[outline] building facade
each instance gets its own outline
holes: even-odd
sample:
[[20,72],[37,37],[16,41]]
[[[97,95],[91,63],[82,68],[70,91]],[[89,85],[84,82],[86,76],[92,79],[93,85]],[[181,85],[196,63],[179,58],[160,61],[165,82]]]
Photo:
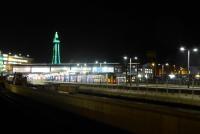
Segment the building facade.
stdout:
[[0,52],[0,72],[12,72],[12,65],[23,64],[28,64],[32,63],[33,59],[28,56],[30,55],[25,56],[21,56],[21,54],[17,55],[8,54]]
[[[55,81],[68,82],[89,83],[123,83],[131,79],[134,83],[136,77],[139,77],[140,80],[150,78],[152,74],[152,70],[147,68],[141,68],[138,66],[132,65],[131,68],[132,72],[128,68],[124,70],[123,65],[118,63],[102,63],[98,64],[94,63],[64,63],[60,64],[23,64],[19,65],[19,64],[12,65],[12,72],[15,73],[22,73],[27,74],[27,75],[30,79],[31,80],[40,80]],[[127,74],[126,72],[127,69]]]

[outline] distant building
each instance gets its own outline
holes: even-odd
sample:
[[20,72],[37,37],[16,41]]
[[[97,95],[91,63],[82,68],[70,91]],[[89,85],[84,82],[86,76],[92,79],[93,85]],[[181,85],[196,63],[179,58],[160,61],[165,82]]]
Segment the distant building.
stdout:
[[[123,65],[119,63],[64,63],[60,64],[24,64],[12,65],[12,72],[18,72],[22,73],[27,74],[30,79],[35,80],[47,80],[54,81],[69,82],[90,83],[123,83],[127,80],[128,82],[130,79],[130,64],[127,68],[127,74],[125,68],[123,68]],[[131,67],[131,77],[133,82],[137,76],[140,80],[147,79],[152,77],[152,69],[145,66],[140,66],[137,64],[133,64]]]
[[104,83],[108,82],[110,83],[114,83],[114,76],[115,72],[118,72],[118,63],[104,63],[100,64],[92,63],[64,63],[60,64],[36,64],[12,65],[12,72],[18,72],[26,74],[31,80],[47,80],[51,81],[70,82],[89,83]]
[[16,64],[28,64],[32,63],[33,59],[28,56],[30,55],[24,56],[20,55],[22,54],[16,55],[8,54],[2,53],[0,50],[0,72],[8,72],[12,71],[11,65]]

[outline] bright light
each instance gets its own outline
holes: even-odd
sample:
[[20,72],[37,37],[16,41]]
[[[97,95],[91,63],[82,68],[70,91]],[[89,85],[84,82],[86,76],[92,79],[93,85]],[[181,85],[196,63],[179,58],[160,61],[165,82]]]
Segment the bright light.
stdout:
[[185,51],[185,48],[184,47],[180,47],[180,51]]
[[169,74],[170,79],[174,79],[175,77],[175,75],[173,74]]
[[29,72],[30,73],[31,72],[31,68],[29,67],[13,67],[13,72]]
[[138,57],[134,57],[135,60],[138,60]]
[[200,79],[200,74],[196,74],[198,75],[195,75],[195,78]]
[[27,60],[23,60],[10,57],[9,59],[8,57],[8,62],[12,62],[10,61],[17,62],[23,62],[27,63],[28,61]]
[[105,64],[108,62],[104,61],[104,65]]
[[48,67],[32,67],[31,73],[32,71],[32,73],[35,72],[39,73],[40,72],[44,73],[44,72],[48,73],[46,72],[50,72],[50,68]]
[[68,67],[51,67],[51,72],[64,72],[65,70],[65,72],[70,70],[70,68]]
[[80,64],[77,64],[78,67]]
[[98,64],[98,61],[94,62],[97,64]]
[[159,67],[161,64],[158,64]]
[[114,67],[103,67],[102,70],[102,72],[106,73],[110,73],[108,72],[113,73],[114,71]]
[[31,55],[27,54],[27,58],[28,57]]
[[143,76],[140,74],[138,74],[138,78],[141,78]]
[[87,64],[84,64],[84,66],[87,66]]
[[146,73],[145,76],[146,80],[148,77],[148,75]]
[[152,63],[153,68],[155,65],[155,63]]
[[129,58],[126,56],[124,56],[123,59],[126,60]]
[[169,66],[169,63],[164,64],[167,66]]
[[8,57],[8,54],[3,54],[3,57]]
[[196,48],[194,48],[193,51],[196,52],[199,50]]

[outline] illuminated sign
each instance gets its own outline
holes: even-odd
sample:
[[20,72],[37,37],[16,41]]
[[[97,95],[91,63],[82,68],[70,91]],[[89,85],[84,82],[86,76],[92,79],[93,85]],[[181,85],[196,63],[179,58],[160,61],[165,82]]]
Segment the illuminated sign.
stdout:
[[69,71],[71,69],[68,67],[51,67],[51,72],[62,72]]
[[108,72],[113,73],[114,71],[114,67],[102,67],[102,72]]
[[31,72],[31,67],[13,67],[13,72]]
[[32,67],[32,71],[30,72],[34,73],[38,73],[41,72],[42,73],[46,73],[50,72],[50,67]]
[[113,73],[114,71],[114,67],[93,67],[92,70],[92,72],[97,73]]
[[90,72],[92,70],[91,67],[72,67],[70,71],[73,72]]

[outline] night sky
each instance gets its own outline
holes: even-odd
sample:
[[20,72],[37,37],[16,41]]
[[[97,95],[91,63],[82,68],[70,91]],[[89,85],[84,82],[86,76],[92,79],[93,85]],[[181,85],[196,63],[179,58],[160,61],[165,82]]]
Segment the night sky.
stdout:
[[[157,61],[162,63],[167,62],[186,64],[186,54],[179,53],[178,48],[182,45],[192,48],[194,46],[200,46],[200,20],[195,16],[147,16],[137,15],[132,8],[116,8],[99,6],[94,4],[90,4],[82,6],[80,5],[70,7],[69,5],[65,14],[43,15],[30,14],[26,15],[9,15],[1,16],[0,35],[1,44],[0,49],[4,52],[21,53],[25,55],[28,54],[35,59],[35,62],[47,63],[51,62],[53,45],[52,43],[54,34],[57,30],[59,34],[61,42],[61,62],[92,62],[98,59],[99,61],[116,62],[121,62],[123,55],[139,56],[141,62],[147,62],[147,52],[155,52]],[[193,63],[191,64],[198,64],[198,54],[193,54],[191,59]]]

